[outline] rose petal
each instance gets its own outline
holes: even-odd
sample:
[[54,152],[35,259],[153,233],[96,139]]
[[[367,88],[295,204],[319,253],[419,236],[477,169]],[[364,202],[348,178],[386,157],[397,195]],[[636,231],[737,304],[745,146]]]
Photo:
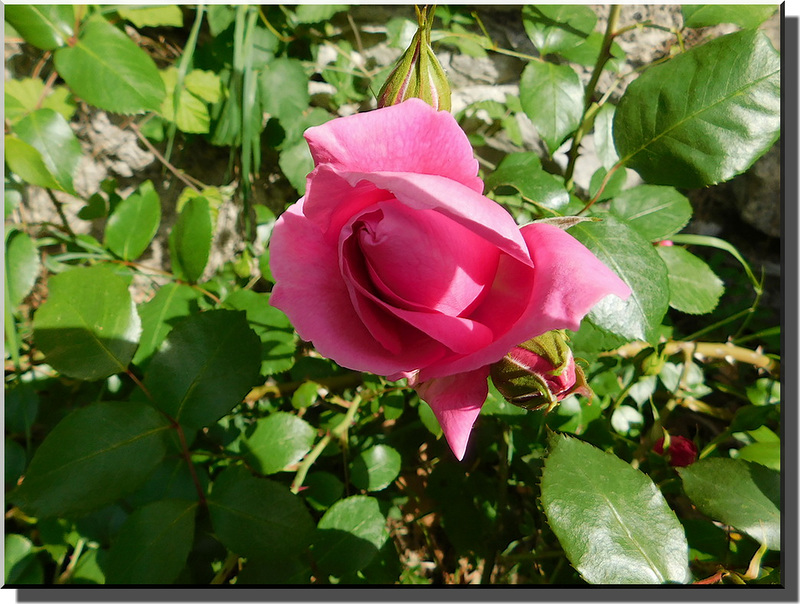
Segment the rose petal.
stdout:
[[528,333],[537,332],[526,336],[522,341],[553,329],[568,329],[577,331],[583,318],[596,303],[610,293],[627,300],[632,291],[617,275],[576,239],[558,227],[542,223],[526,225],[521,230],[535,265],[535,283],[528,316],[520,327],[521,331]]
[[430,380],[414,386],[421,399],[428,403],[434,412],[451,449],[458,460],[463,459],[471,430],[488,395],[488,366],[473,371]]
[[301,338],[313,342],[319,353],[334,360],[344,367],[384,375],[414,370],[440,358],[443,353],[443,348],[427,338],[422,342],[403,342],[403,351],[398,354],[383,347],[367,329],[352,304],[348,290],[339,271],[337,249],[326,242],[321,231],[303,215],[303,199],[282,214],[274,227],[270,242],[270,266],[276,282],[270,300],[271,304],[286,313]]
[[[504,252],[524,263],[531,264],[527,247],[513,218],[504,208],[492,200],[475,192],[455,181],[440,177],[422,174],[409,174],[386,172],[368,174],[364,173],[349,173],[341,172],[341,176],[354,186],[366,180],[374,184],[380,189],[390,192],[403,204],[414,210],[435,210],[463,226]],[[319,200],[315,200],[307,211],[313,213]]]
[[453,316],[463,316],[466,310],[475,303],[494,278],[499,256],[497,248],[469,230],[438,212],[431,210],[412,210],[396,202],[380,202],[376,207],[381,210],[362,217],[353,225],[357,230],[358,246],[366,261],[371,280],[381,292],[400,306],[414,310],[422,308]]
[[483,191],[483,181],[477,177],[478,165],[467,137],[451,114],[444,111],[439,112],[420,99],[411,99],[397,105],[333,120],[322,125],[310,128],[304,133],[316,165],[328,164],[343,170],[361,172],[390,171],[438,175],[458,182],[479,193]]

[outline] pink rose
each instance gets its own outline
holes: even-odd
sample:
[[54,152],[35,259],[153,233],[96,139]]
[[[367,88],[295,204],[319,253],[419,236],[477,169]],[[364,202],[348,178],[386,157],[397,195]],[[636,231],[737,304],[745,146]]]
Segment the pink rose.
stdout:
[[519,228],[507,210],[481,194],[483,186],[469,141],[449,112],[438,112],[421,100],[411,99],[400,104],[339,119],[309,129],[305,134],[316,166],[307,179],[306,195],[280,216],[271,236],[271,269],[276,282],[270,302],[288,315],[301,338],[313,342],[318,352],[349,368],[388,376],[393,380],[405,377],[432,408],[456,457],[463,458],[469,433],[488,393],[489,365],[501,359],[516,344],[552,329],[578,329],[582,317],[607,293],[627,297],[631,290],[577,240],[553,225],[532,224]]

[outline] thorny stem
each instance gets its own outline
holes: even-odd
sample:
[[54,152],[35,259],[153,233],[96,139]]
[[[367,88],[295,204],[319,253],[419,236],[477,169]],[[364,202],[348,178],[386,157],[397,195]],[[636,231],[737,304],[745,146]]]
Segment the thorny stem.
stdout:
[[565,175],[566,188],[570,191],[573,187],[573,176],[576,162],[578,157],[581,140],[588,129],[594,114],[589,114],[597,84],[607,61],[611,58],[611,45],[616,35],[615,31],[621,9],[621,5],[612,5],[609,13],[606,30],[597,60],[589,82],[586,88],[584,100],[584,108],[580,126],[573,139],[572,146],[569,152],[569,160]]
[[74,572],[75,568],[84,548],[86,541],[84,538],[80,538],[76,544],[73,553],[67,566],[63,573],[56,578],[55,583],[58,584],[64,584],[68,582]]
[[223,584],[237,567],[239,563],[240,559],[238,555],[232,552],[228,552],[226,559],[218,573],[212,578],[210,584],[215,585]]
[[[308,380],[298,380],[298,381],[276,384],[265,384],[261,386],[254,387],[245,398],[245,402],[253,402],[265,397],[270,398],[277,398],[290,395]],[[329,390],[337,390],[349,387],[354,387],[360,385],[363,380],[361,372],[352,372],[344,375],[312,380]]]
[[[664,344],[663,355],[670,356],[681,353],[685,354],[687,350],[694,354],[704,357],[719,359],[733,359],[765,370],[778,376],[780,375],[780,362],[768,356],[757,351],[727,343],[680,341],[675,341]],[[619,356],[625,358],[631,358],[637,355],[641,351],[651,347],[647,342],[636,341],[624,345],[613,351],[601,353],[601,356]]]
[[62,225],[67,234],[73,239],[77,238],[76,235],[72,229],[63,210],[63,205],[55,196],[53,192],[50,188],[44,190],[46,190],[50,199],[54,205],[57,212],[61,221],[62,221]]

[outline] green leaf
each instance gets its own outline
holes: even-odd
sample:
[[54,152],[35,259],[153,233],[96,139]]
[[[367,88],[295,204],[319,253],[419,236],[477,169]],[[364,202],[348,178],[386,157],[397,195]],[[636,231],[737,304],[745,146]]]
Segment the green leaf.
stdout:
[[310,98],[308,91],[308,77],[302,64],[299,60],[286,58],[277,58],[266,65],[259,77],[259,83],[264,111],[272,116],[277,117],[281,123],[289,122],[298,118],[308,107]]
[[4,444],[4,460],[5,476],[4,474],[6,488],[10,488],[16,485],[19,478],[24,474],[27,463],[27,455],[26,451],[20,444],[6,436]]
[[652,66],[629,86],[619,103],[614,121],[614,134],[617,149],[622,161],[635,170],[648,182],[686,188],[700,187],[725,181],[744,171],[773,145],[780,133],[780,57],[764,34],[757,31],[747,30],[718,38],[686,52],[663,64]]
[[692,207],[688,199],[674,188],[654,185],[640,185],[618,193],[611,202],[610,210],[613,215],[622,220],[644,237],[647,241],[655,241],[668,238],[682,229],[688,222],[692,214]]
[[381,513],[377,499],[365,496],[352,496],[337,502],[324,514],[318,525],[313,541],[313,556],[319,568],[325,573],[340,576],[348,572],[354,572],[366,567],[375,556],[388,538],[388,533],[385,526],[385,519]]
[[596,151],[603,167],[609,170],[619,159],[614,145],[613,134],[613,123],[616,107],[609,103],[605,103],[598,111],[594,120],[594,142]]
[[52,50],[65,45],[72,35],[75,22],[74,7],[70,5],[20,5],[6,5],[4,17],[27,42],[43,50]]
[[66,120],[58,113],[51,109],[39,109],[20,120],[14,128],[15,133],[24,141],[39,151],[48,170],[59,184],[59,188],[68,192],[74,192],[73,185],[73,176],[82,155],[82,150],[80,144]]
[[55,110],[67,120],[71,119],[76,107],[69,99],[69,91],[63,86],[58,86],[49,91],[42,101],[42,96],[46,94],[44,83],[41,79],[35,78],[22,78],[24,79],[6,80],[4,94],[5,100],[5,118],[12,125],[27,114],[36,110],[41,100],[41,107]]
[[47,301],[36,311],[33,324],[35,345],[43,352],[48,363],[64,375],[85,380],[97,380],[125,371],[135,352],[141,331],[141,323],[126,282],[107,266],[97,266],[73,268],[48,279],[49,295]]
[[777,442],[756,442],[746,446],[739,450],[736,459],[758,463],[778,472],[780,471],[781,445],[779,441]]
[[608,296],[595,305],[588,316],[595,326],[628,339],[656,340],[658,333],[658,328],[669,304],[669,288],[666,266],[651,245],[636,232],[610,215],[606,215],[601,222],[583,222],[571,228],[570,234],[580,241],[623,280],[633,290],[631,295],[625,302],[614,296]]
[[38,249],[33,240],[26,233],[15,230],[7,234],[5,245],[5,268],[6,286],[9,296],[9,300],[13,308],[7,310],[12,311],[26,298],[33,288],[41,270],[41,263]]
[[305,488],[301,491],[307,502],[315,509],[319,511],[324,511],[340,499],[344,491],[344,484],[334,475],[328,472],[321,471],[309,474],[306,478],[303,485]]
[[774,551],[781,549],[780,503],[781,491],[780,473],[758,464],[733,459],[709,458],[697,462],[685,468],[678,468],[686,494],[697,506],[699,510],[711,518],[733,526]]
[[350,6],[346,5],[327,5],[310,4],[295,6],[294,20],[298,23],[308,23],[306,24],[318,23],[329,20],[337,13],[347,10]]
[[137,191],[118,204],[110,216],[105,228],[104,241],[109,250],[125,260],[135,260],[144,252],[157,232],[161,216],[161,208],[159,196],[150,180],[146,180],[139,187]]
[[11,170],[27,183],[49,189],[64,190],[50,172],[44,161],[41,153],[36,149],[27,143],[14,136],[6,135],[4,141],[5,160]]
[[159,72],[168,94],[161,103],[160,114],[166,120],[174,122],[181,131],[188,133],[209,133],[210,119],[208,108],[205,101],[199,98],[187,89],[185,81],[181,90],[177,112],[175,114],[174,103],[178,75],[178,71],[174,66]]
[[175,283],[167,283],[159,289],[155,296],[149,301],[139,306],[138,309],[142,324],[142,331],[140,339],[140,344],[132,361],[136,365],[142,366],[147,362],[166,337],[176,320],[188,316],[197,307],[196,300],[201,296],[197,291],[186,285]]
[[600,188],[607,174],[607,170],[601,166],[592,175],[590,179],[589,190],[589,197],[594,199],[596,195],[598,201],[607,200],[620,193],[626,182],[627,178],[627,170],[623,168],[618,169],[610,175],[601,193]]
[[269,304],[269,295],[256,293],[251,290],[237,290],[225,298],[224,304],[233,309],[245,311],[248,322],[261,341],[261,374],[270,375],[290,369],[294,363],[294,357],[296,346],[294,331],[287,317],[283,312]]
[[32,542],[22,535],[12,533],[5,536],[4,549],[4,581],[5,585],[24,584],[43,584],[43,571]]
[[184,566],[192,546],[194,534],[194,520],[198,503],[176,499],[168,499],[154,502],[138,509],[127,518],[110,549],[104,566],[107,582],[117,584],[166,584],[174,581]]
[[583,110],[583,86],[574,70],[568,65],[559,65],[532,60],[525,68],[521,76],[520,85],[520,99],[524,112],[531,120],[540,136],[547,146],[551,155],[556,151],[567,136],[576,130],[580,123]]
[[320,385],[311,381],[306,381],[298,387],[292,395],[292,406],[296,409],[303,409],[311,406],[319,397]]
[[280,152],[279,161],[279,166],[290,183],[298,192],[301,195],[305,194],[306,178],[314,167],[314,163],[308,145],[305,140],[301,140],[284,149]]
[[183,27],[183,16],[180,7],[175,5],[168,6],[126,7],[117,9],[118,15],[134,24],[137,28],[148,27],[160,27],[164,26]]
[[661,258],[667,266],[670,292],[670,306],[682,312],[693,314],[703,314],[712,312],[717,305],[721,296],[724,292],[724,286],[722,282],[705,262],[681,247],[672,247],[658,246],[656,250]]
[[40,517],[59,516],[78,516],[113,502],[137,489],[163,458],[167,449],[167,435],[170,425],[156,410],[146,404],[130,402],[95,403],[69,414],[48,435],[37,450],[29,466],[22,484],[9,497],[29,514]]
[[735,24],[745,29],[755,28],[774,14],[778,7],[774,5],[726,5],[722,4],[716,5],[687,5],[681,6],[685,27],[695,28],[712,26],[724,23],[730,23]]
[[235,553],[249,558],[262,556],[275,559],[297,555],[309,545],[314,526],[310,514],[299,497],[293,494],[284,486],[267,479],[254,477],[241,467],[234,466],[222,472],[215,481],[208,499],[208,507],[215,533],[225,546]]
[[207,71],[194,69],[185,76],[184,83],[185,88],[192,94],[209,103],[215,103],[219,101],[222,95],[222,89],[221,80],[218,74],[212,71]]
[[524,28],[529,38],[542,55],[556,53],[576,47],[593,31],[597,18],[593,10],[587,6],[573,5],[538,5],[523,7],[522,14]]
[[535,153],[529,152],[509,153],[486,180],[486,190],[492,190],[501,185],[513,186],[527,200],[553,210],[559,210],[569,203],[569,196],[562,182],[555,176],[544,171],[539,158]]
[[39,397],[31,383],[23,382],[15,385],[6,386],[4,405],[5,428],[8,433],[28,434],[33,426],[37,416],[39,407]]
[[187,200],[169,236],[169,245],[172,267],[176,275],[192,282],[198,281],[202,276],[209,258],[213,235],[213,225],[209,202],[205,197],[197,196]]
[[350,468],[350,478],[353,485],[360,489],[370,491],[380,491],[389,486],[399,474],[402,460],[400,455],[394,448],[380,444],[372,447],[360,453],[352,462]]
[[316,431],[305,421],[293,414],[284,412],[275,412],[266,417],[257,420],[255,430],[250,436],[245,438],[243,445],[247,451],[246,458],[253,468],[263,474],[271,474],[282,471],[287,467],[297,463],[311,450],[316,436]]
[[[604,35],[599,32],[592,32],[582,41],[577,45],[572,48],[562,50],[557,53],[571,62],[588,67],[594,67],[601,51],[603,43]],[[615,40],[611,45],[610,52],[611,56],[605,65],[605,69],[610,69],[614,71],[619,71],[626,53]]]
[[683,528],[661,493],[649,477],[612,454],[606,453],[580,440],[553,433],[550,437],[550,450],[542,473],[541,500],[549,523],[571,563],[590,584],[661,584],[670,582],[685,583],[690,579],[688,568],[688,547]]
[[151,394],[155,405],[180,423],[193,428],[205,427],[217,421],[239,403],[256,382],[259,363],[259,341],[246,322],[244,313],[224,310],[213,310],[188,317],[175,326],[150,362],[144,382]]
[[[158,501],[169,499],[177,499],[192,502],[199,501],[199,494],[193,478],[193,474],[184,458],[176,456],[167,456],[150,474],[146,482],[133,494],[126,499],[127,503],[136,508]],[[209,481],[201,466],[194,466],[195,472],[202,486],[207,487]]]
[[111,112],[127,114],[158,110],[165,95],[165,88],[158,71],[151,58],[125,34],[97,15],[89,19],[83,26],[80,37],[74,46],[61,48],[54,53],[55,69],[77,95],[90,104]]

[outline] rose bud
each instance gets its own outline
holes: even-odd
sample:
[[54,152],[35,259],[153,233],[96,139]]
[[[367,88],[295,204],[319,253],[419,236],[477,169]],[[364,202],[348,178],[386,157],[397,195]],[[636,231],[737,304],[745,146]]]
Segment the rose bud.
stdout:
[[446,76],[433,51],[430,44],[431,29],[433,24],[434,10],[427,14],[427,6],[420,11],[416,6],[419,27],[409,47],[400,58],[378,94],[377,101],[379,108],[395,105],[411,98],[419,98],[438,110],[449,111],[451,106],[449,85]]
[[546,408],[546,412],[552,410],[560,400],[573,393],[578,393],[591,397],[592,393],[586,382],[582,369],[575,364],[573,354],[566,342],[566,336],[562,330],[553,330],[514,347],[500,362],[491,365],[490,374],[494,385],[509,402],[517,406],[531,410]]
[[674,435],[670,435],[666,451],[664,447],[665,441],[664,436],[654,443],[653,451],[660,455],[668,454],[668,460],[671,466],[676,467],[685,467],[695,462],[698,454],[697,448],[693,441],[681,436]]

